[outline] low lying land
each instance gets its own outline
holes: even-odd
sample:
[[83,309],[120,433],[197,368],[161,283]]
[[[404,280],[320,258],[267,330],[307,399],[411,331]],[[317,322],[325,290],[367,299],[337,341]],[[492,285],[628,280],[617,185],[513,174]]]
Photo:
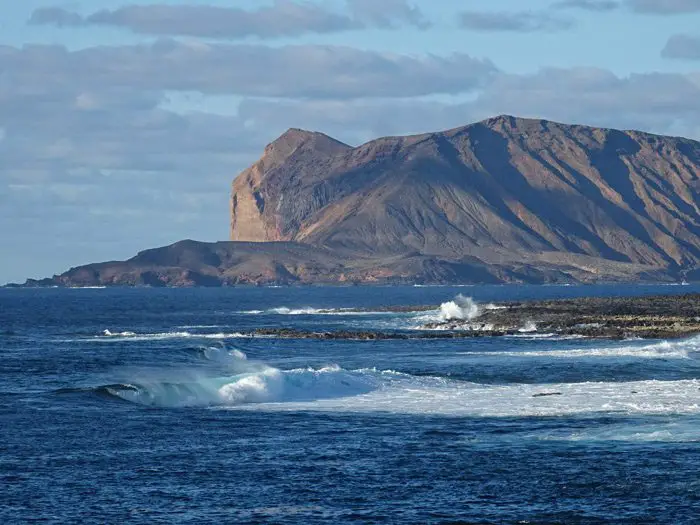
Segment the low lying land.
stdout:
[[[361,331],[309,332],[285,328],[266,328],[255,331],[252,335],[288,338],[376,340],[393,339],[436,339],[499,336],[529,333],[549,333],[564,336],[578,335],[586,337],[619,339],[635,337],[652,339],[661,338],[679,338],[700,334],[700,293],[678,296],[657,296],[643,297],[587,298],[560,300],[509,302],[496,304],[494,308],[480,310],[480,314],[470,319],[454,319],[426,324],[413,331],[397,331],[391,332]],[[434,308],[425,306],[414,308],[419,311]],[[401,306],[395,311],[406,311]]]

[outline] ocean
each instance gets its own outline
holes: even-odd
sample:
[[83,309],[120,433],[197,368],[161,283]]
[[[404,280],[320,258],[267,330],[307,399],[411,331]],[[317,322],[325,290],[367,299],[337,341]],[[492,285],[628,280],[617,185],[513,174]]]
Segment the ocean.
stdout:
[[[301,340],[245,336],[255,329],[268,327],[318,331],[351,330],[412,331],[426,321],[438,319],[460,293],[480,307],[506,300],[699,292],[700,286],[600,286],[326,287],[195,289],[0,289],[0,523],[448,523],[595,523],[676,524],[700,522],[700,337],[681,340],[585,340],[523,330],[519,335],[445,340]],[[442,305],[431,311],[387,312],[386,306]]]

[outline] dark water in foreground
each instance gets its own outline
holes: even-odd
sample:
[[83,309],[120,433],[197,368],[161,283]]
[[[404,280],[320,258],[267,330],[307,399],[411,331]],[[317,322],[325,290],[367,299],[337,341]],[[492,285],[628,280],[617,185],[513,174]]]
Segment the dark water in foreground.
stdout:
[[92,523],[700,523],[700,340],[607,342],[557,338],[537,333],[496,339],[356,341],[286,340],[240,337],[240,333],[266,326],[332,330],[341,328],[409,330],[442,312],[370,313],[353,310],[388,305],[440,304],[460,293],[474,297],[482,306],[496,300],[612,294],[685,293],[699,287],[541,287],[230,289],[199,290],[0,290],[0,523]]

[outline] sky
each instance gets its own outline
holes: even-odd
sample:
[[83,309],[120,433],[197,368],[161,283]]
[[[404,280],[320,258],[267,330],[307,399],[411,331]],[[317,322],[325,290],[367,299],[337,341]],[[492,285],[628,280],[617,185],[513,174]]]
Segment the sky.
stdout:
[[410,134],[452,128],[501,114],[700,138],[700,0],[224,0],[76,1],[0,1],[0,283],[50,276],[89,262],[127,259],[142,250],[189,238],[206,241],[227,240],[230,185],[236,174],[259,158],[265,145],[291,127],[320,131],[354,146],[380,136]]

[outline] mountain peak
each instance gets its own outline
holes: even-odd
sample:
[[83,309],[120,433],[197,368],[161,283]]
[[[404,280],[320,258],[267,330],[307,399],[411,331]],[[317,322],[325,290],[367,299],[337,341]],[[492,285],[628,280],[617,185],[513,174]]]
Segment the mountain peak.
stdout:
[[349,146],[320,132],[310,131],[298,128],[290,128],[268,145],[265,149],[266,155],[274,155],[275,157],[286,158],[300,148],[307,148],[312,150],[317,153],[326,154],[330,154],[350,148]]
[[544,123],[553,124],[555,123],[541,119],[520,117],[507,114],[501,114],[481,121],[480,123],[490,128],[498,128],[517,129],[525,126],[534,124],[539,125]]

